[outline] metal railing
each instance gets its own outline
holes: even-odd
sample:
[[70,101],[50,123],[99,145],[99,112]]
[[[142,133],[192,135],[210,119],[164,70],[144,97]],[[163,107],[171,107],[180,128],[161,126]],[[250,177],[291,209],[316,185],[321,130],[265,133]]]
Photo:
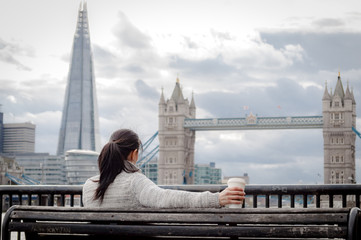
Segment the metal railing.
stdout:
[[[318,208],[325,207],[329,208],[340,207],[350,207],[355,206],[360,207],[361,184],[328,184],[326,185],[316,184],[314,185],[247,185],[245,191],[247,196],[244,205],[247,208],[254,208],[263,207],[265,208],[276,207],[280,208],[285,207],[289,207],[293,208],[298,207],[308,208],[311,207]],[[177,186],[160,186],[164,188],[200,192],[205,191],[218,192],[223,190],[226,186],[224,185],[181,185]]]
[[[343,185],[338,185],[247,185],[245,191],[247,195],[246,200],[243,204],[243,207],[250,208],[279,208],[286,207],[295,208],[299,207],[306,208],[331,208],[360,207],[361,184],[348,184]],[[57,206],[82,206],[82,186],[58,185],[17,186],[0,185],[0,203],[3,212],[13,205],[34,205]],[[159,186],[166,189],[187,190],[185,191],[200,192],[206,191],[215,192],[220,192],[227,186],[223,185],[168,185],[170,186]]]

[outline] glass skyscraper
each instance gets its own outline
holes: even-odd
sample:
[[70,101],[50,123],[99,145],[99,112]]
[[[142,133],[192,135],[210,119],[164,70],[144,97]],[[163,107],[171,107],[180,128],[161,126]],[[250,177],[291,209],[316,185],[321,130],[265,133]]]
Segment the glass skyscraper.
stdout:
[[74,149],[79,149],[96,151],[100,151],[100,146],[99,123],[98,114],[95,82],[91,47],[86,3],[82,3],[79,9],[77,25],[73,44],[71,61],[67,84],[63,109],[61,125],[59,135],[57,154],[64,155],[66,151]]

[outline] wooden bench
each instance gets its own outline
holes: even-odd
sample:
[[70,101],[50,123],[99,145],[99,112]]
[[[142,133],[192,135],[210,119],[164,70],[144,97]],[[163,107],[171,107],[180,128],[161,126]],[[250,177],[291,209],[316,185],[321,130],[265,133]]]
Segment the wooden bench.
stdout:
[[317,209],[272,208],[262,209],[229,209],[225,208],[217,209],[105,209],[62,207],[20,206],[12,206],[5,215],[2,230],[2,240],[10,240],[12,232],[24,232],[27,239],[110,239],[150,239],[159,238],[168,239],[172,238],[183,239],[203,238],[216,239],[278,239],[282,238],[289,239],[307,239],[325,238],[360,239],[361,223],[361,214],[359,208]]

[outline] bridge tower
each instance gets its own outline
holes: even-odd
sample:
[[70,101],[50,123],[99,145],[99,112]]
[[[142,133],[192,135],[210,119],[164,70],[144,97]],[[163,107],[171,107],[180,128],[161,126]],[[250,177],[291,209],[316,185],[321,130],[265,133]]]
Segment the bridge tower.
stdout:
[[183,97],[182,88],[181,90],[179,79],[177,78],[176,84],[170,99],[165,100],[162,89],[159,105],[159,148],[158,171],[158,184],[162,185],[183,184],[194,184],[194,157],[195,131],[184,127],[184,120],[187,118],[196,118],[196,108],[193,95],[190,104],[188,100]]
[[324,124],[323,128],[324,148],[324,184],[342,184],[355,183],[355,146],[356,134],[352,131],[352,127],[356,127],[356,104],[352,89],[350,92],[348,84],[345,92],[342,84],[340,72],[334,92],[329,92],[326,85],[324,94],[322,99],[323,105],[323,120]]

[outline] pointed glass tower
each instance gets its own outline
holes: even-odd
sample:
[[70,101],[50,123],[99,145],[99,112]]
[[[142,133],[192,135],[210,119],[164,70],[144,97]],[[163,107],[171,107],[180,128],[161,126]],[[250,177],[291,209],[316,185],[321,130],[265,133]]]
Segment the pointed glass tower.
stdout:
[[57,155],[64,155],[66,151],[73,149],[80,149],[98,151],[100,150],[99,124],[95,82],[93,70],[93,64],[89,32],[87,13],[87,7],[86,3],[81,3],[79,9],[77,25],[73,44],[72,55],[65,96],[57,151]]

